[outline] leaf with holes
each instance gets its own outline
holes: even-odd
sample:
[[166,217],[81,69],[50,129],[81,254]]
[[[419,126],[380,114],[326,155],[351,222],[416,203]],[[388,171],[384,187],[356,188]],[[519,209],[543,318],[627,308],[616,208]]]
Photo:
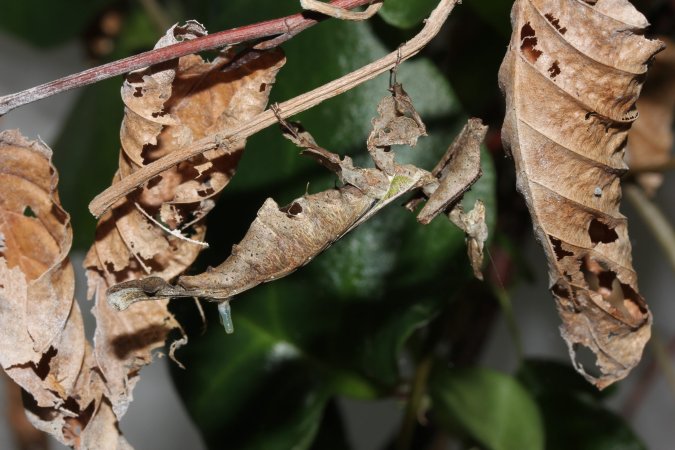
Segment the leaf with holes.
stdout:
[[61,207],[56,190],[58,177],[51,163],[51,150],[40,142],[29,141],[17,131],[0,132],[0,281],[0,363],[8,375],[28,393],[25,403],[29,419],[37,428],[49,432],[64,444],[89,448],[95,442],[97,448],[127,448],[126,441],[120,436],[116,421],[103,397],[104,384],[96,369],[91,347],[85,338],[82,315],[74,298],[74,272],[67,255],[70,249],[72,234],[69,216]]
[[528,204],[537,236],[544,248],[549,262],[550,285],[563,321],[561,331],[573,358],[579,345],[589,348],[596,356],[599,373],[575,361],[576,369],[600,389],[624,377],[638,362],[650,333],[651,315],[644,300],[638,293],[637,278],[632,266],[626,219],[619,211],[621,193],[619,175],[626,171],[623,155],[628,129],[637,115],[635,106],[649,62],[662,47],[661,42],[646,39],[642,33],[648,21],[625,0],[604,0],[581,2],[574,0],[517,0],[512,11],[513,34],[509,48],[500,70],[500,85],[506,96],[507,112],[503,128],[504,145],[511,149],[516,165],[519,189]]
[[[350,157],[343,158],[318,146],[311,136],[297,125],[282,122],[290,139],[305,149],[303,153],[308,155],[337,174],[344,186],[301,197],[282,208],[270,197],[266,200],[242,241],[233,247],[231,255],[217,267],[195,276],[181,276],[175,288],[156,276],[140,280],[132,280],[112,286],[108,291],[108,303],[123,311],[135,302],[174,297],[204,297],[227,302],[232,297],[265,282],[276,280],[289,274],[308,263],[319,254],[350,231],[405,194],[434,181],[430,173],[411,165],[395,164],[393,151],[386,156],[381,148],[377,153],[380,157],[374,157],[377,166],[384,166],[383,170],[355,167]],[[424,132],[424,127],[420,127],[416,126],[393,131],[386,138],[388,145],[410,143]],[[381,131],[374,123],[372,137]],[[395,93],[382,101],[396,97]],[[391,115],[396,115],[392,108]]]
[[[233,176],[245,142],[236,142],[226,150],[216,149],[164,172],[142,189],[122,200],[98,222],[95,243],[86,257],[90,295],[97,296],[94,310],[97,320],[95,355],[106,381],[115,413],[120,418],[127,409],[132,389],[138,380],[138,370],[152,360],[152,350],[163,345],[169,331],[180,327],[162,302],[146,303],[124,313],[115,312],[106,302],[105,291],[110,285],[147,274],[169,279],[178,275],[193,263],[202,247],[199,242],[205,234],[203,219],[215,203],[215,198]],[[271,87],[285,59],[279,50],[268,52],[245,51],[239,54],[225,52],[209,64],[194,54],[128,74],[122,88],[122,97],[126,107],[120,134],[122,147],[119,169],[113,182],[122,179],[145,165],[205,136],[224,132],[256,115],[265,108]],[[156,46],[160,47],[203,35],[207,32],[198,23],[191,21],[185,25],[172,27]]]

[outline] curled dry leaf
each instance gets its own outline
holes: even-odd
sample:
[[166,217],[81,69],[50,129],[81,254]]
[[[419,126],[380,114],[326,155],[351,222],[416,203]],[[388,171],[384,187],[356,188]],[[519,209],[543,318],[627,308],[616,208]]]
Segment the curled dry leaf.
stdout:
[[449,214],[449,219],[457,226],[464,231],[466,235],[468,256],[470,260],[474,275],[478,280],[483,280],[482,270],[483,261],[484,257],[483,253],[484,245],[488,237],[488,228],[486,222],[486,210],[484,204],[481,200],[477,200],[474,205],[473,209],[466,214],[463,210],[461,204],[452,209]]
[[445,154],[431,173],[439,180],[437,184],[426,186],[424,192],[429,198],[425,205],[419,213],[416,219],[423,224],[429,224],[434,217],[450,208],[460,200],[462,196],[478,179],[481,175],[480,158],[480,147],[487,132],[487,126],[483,125],[480,119],[471,118],[447,150]]
[[[195,260],[202,247],[194,241],[201,241],[206,233],[203,219],[215,203],[215,198],[233,176],[245,142],[241,141],[220,149],[211,150],[164,172],[138,191],[121,200],[99,220],[95,241],[86,258],[90,296],[96,296],[95,314],[97,319],[95,356],[110,393],[109,397],[116,415],[121,418],[127,408],[141,367],[152,361],[152,350],[163,345],[169,331],[180,327],[166,307],[166,302],[147,303],[125,313],[112,310],[106,301],[105,289],[119,282],[150,274],[168,280],[180,274]],[[151,162],[170,154],[206,136],[224,133],[264,111],[275,76],[285,61],[282,52],[275,50],[266,52],[247,51],[237,55],[225,54],[211,62],[204,62],[200,56],[191,55],[131,73],[127,76],[122,88],[125,114],[120,133],[122,148],[114,184]],[[192,20],[184,26],[173,26],[155,47],[160,47],[206,34],[202,26]]]
[[[387,155],[386,170],[381,168],[370,169],[355,167],[350,157],[341,157],[318,146],[313,138],[297,124],[290,124],[279,117],[285,136],[304,149],[303,154],[310,156],[338,175],[343,187],[301,197],[281,209],[271,198],[266,201],[242,241],[233,247],[230,257],[219,266],[197,276],[181,276],[175,287],[156,277],[129,281],[112,287],[108,292],[109,303],[122,310],[139,301],[176,297],[198,296],[224,301],[259,284],[286,276],[307,263],[341,237],[402,195],[436,181],[430,173],[411,165],[400,165]],[[424,133],[424,126],[403,89],[398,85],[378,106],[380,116],[373,121],[373,130],[368,140],[370,153],[380,156],[387,152],[391,145],[415,143],[418,137]],[[409,121],[413,123],[397,125]]]
[[[517,0],[512,11],[513,34],[507,54],[500,70],[500,84],[506,96],[507,112],[503,128],[504,145],[511,149],[516,164],[518,187],[529,207],[537,237],[544,247],[549,263],[550,286],[563,322],[561,332],[568,345],[577,370],[601,389],[626,375],[640,360],[643,348],[650,335],[651,315],[644,300],[638,293],[637,278],[632,266],[626,219],[619,211],[621,193],[619,177],[626,169],[623,158],[627,132],[637,114],[635,105],[649,62],[663,44],[644,38],[643,32],[648,23],[626,0],[600,0],[594,2],[539,0]],[[586,347],[596,355],[599,373],[590,373],[575,358],[578,345]]]
[[[38,428],[50,433],[63,443],[78,448],[127,448],[129,444],[120,436],[115,417],[110,415],[109,405],[103,400],[104,385],[96,369],[90,345],[86,341],[81,313],[74,299],[74,271],[67,257],[72,238],[69,216],[61,207],[56,190],[58,177],[51,163],[51,150],[41,143],[27,140],[17,130],[0,133],[0,312],[0,363],[8,375],[27,392],[26,406],[29,419]],[[102,443],[92,446],[83,445],[85,440]],[[105,423],[105,431],[91,425]]]
[[627,159],[630,169],[641,172],[636,177],[638,182],[648,195],[654,195],[663,181],[663,174],[658,172],[643,172],[646,169],[664,164],[670,159],[674,141],[673,130],[675,107],[675,42],[662,38],[666,44],[666,49],[657,55],[637,104],[640,112],[640,116],[633,125],[628,135]]
[[414,147],[419,137],[426,136],[426,127],[413,105],[412,101],[401,84],[395,82],[390,89],[391,95],[383,98],[377,106],[378,116],[372,120],[372,130],[367,141],[367,148],[377,167],[387,174],[393,173],[395,164],[394,160],[395,155],[391,150],[391,145],[406,145]]

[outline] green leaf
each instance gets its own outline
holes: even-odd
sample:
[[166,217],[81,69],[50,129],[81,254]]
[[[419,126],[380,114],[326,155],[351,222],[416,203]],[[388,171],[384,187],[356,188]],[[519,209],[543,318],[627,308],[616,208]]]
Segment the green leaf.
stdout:
[[449,369],[445,368],[437,368],[432,375],[430,382],[430,389],[434,410],[446,425],[460,428],[483,445],[492,450],[538,450],[544,448],[544,430],[541,416],[537,405],[532,397],[517,380],[510,376],[484,368]]
[[401,28],[410,28],[418,24],[429,15],[432,10],[439,3],[435,0],[386,0],[382,9],[378,12],[384,20],[391,25]]
[[[326,342],[321,336],[322,327],[334,327],[330,319],[331,311],[315,303],[314,307],[306,301],[307,297],[302,288],[289,281],[282,280],[243,295],[231,304],[235,333],[228,336],[220,326],[211,326],[204,336],[195,338],[178,356],[189,369],[185,370],[175,369],[173,373],[189,411],[200,429],[209,448],[235,448],[240,449],[283,448],[308,449],[321,422],[322,412],[334,384],[339,383],[363,384],[360,380],[335,368],[325,366],[309,352],[325,350]],[[218,322],[211,316],[211,325]]]
[[46,0],[31,0],[13,1],[9,0],[3,2],[0,18],[0,28],[5,30],[29,42],[34,45],[46,47],[59,45],[82,34],[84,30],[105,7],[113,2],[113,0],[73,0],[66,2],[62,2]]
[[534,396],[542,411],[546,432],[546,449],[551,450],[646,450],[646,446],[632,430],[624,419],[611,411],[603,404],[603,398],[608,397],[606,391],[601,392],[584,380],[570,365],[552,361],[538,360],[527,360],[519,370],[518,377]]
[[73,248],[85,250],[93,243],[96,220],[89,212],[87,206],[93,197],[109,186],[117,166],[120,145],[119,140],[119,129],[123,114],[123,108],[120,96],[120,79],[109,79],[84,89],[67,119],[59,137],[54,146],[54,162],[60,173],[59,191],[64,207],[70,212],[74,233]]
[[347,450],[352,448],[347,438],[347,433],[341,412],[336,400],[332,400],[326,406],[319,430],[311,448],[314,450]]

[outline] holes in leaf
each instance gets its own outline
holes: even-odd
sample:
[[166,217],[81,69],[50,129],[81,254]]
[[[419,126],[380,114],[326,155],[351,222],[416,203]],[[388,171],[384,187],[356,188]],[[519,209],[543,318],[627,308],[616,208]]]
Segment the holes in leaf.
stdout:
[[548,12],[545,16],[545,17],[558,32],[563,35],[565,34],[567,30],[566,27],[561,27],[559,21],[560,20]]
[[143,88],[141,87],[136,87],[133,94],[134,97],[138,97],[139,98],[143,96]]
[[54,356],[55,357],[58,352],[59,351],[51,345],[47,352],[44,353],[41,358],[37,365],[34,365],[34,370],[37,375],[41,380],[45,380],[49,373],[50,369],[50,363]]
[[574,254],[573,252],[562,249],[562,241],[559,239],[551,235],[548,236],[556,256],[557,260],[561,260],[563,258],[567,256],[573,256]]
[[576,366],[581,369],[587,374],[595,378],[599,378],[602,374],[597,364],[597,355],[589,348],[580,344],[574,344],[574,361]]
[[614,271],[608,269],[607,265],[603,262],[586,255],[580,267],[589,289],[601,295],[603,299],[619,312],[638,321],[642,320],[646,312],[643,301],[637,292],[629,285],[620,281]]
[[24,209],[23,212],[23,216],[28,217],[35,218],[37,217],[35,213],[28,204]]
[[535,63],[540,56],[542,55],[542,51],[536,49],[537,43],[537,39],[535,35],[535,31],[532,27],[528,21],[521,29],[520,34],[521,44],[520,48],[523,55],[527,58],[530,63]]
[[289,205],[281,209],[282,212],[285,212],[288,217],[293,217],[297,216],[303,212],[303,208],[302,207],[299,203],[295,202],[294,202]]
[[554,79],[555,77],[561,73],[561,70],[559,66],[559,61],[555,60],[548,69],[549,74],[550,78]]
[[267,86],[267,84],[265,83],[261,83],[259,90],[259,92],[264,92]]
[[596,218],[595,218],[589,223],[588,233],[592,243],[596,245],[599,243],[612,243],[618,239],[618,235],[614,229]]
[[568,289],[564,286],[559,283],[556,283],[551,289],[552,293],[557,297],[566,299],[570,298],[570,293]]

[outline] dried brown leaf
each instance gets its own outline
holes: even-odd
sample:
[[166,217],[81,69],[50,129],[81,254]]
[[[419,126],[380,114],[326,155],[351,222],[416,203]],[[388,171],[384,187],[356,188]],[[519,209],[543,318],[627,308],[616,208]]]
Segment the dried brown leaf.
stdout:
[[457,205],[448,215],[449,219],[457,226],[466,233],[468,255],[470,260],[474,275],[478,280],[483,280],[482,269],[483,261],[484,257],[483,253],[484,245],[488,237],[488,228],[486,222],[486,210],[482,200],[477,200],[474,205],[473,209],[467,213],[464,212],[461,205]]
[[[139,191],[124,198],[99,220],[95,242],[86,259],[90,296],[96,296],[94,311],[97,321],[95,340],[95,358],[106,381],[111,405],[117,417],[121,417],[128,407],[141,367],[151,362],[153,350],[163,345],[168,333],[180,326],[167,310],[167,301],[142,304],[133,310],[120,313],[108,305],[105,294],[107,288],[119,282],[150,274],[168,280],[180,274],[194,261],[202,247],[194,242],[203,240],[205,232],[204,217],[214,205],[214,198],[227,185],[234,173],[245,143],[241,141],[203,154],[164,172]],[[212,62],[205,62],[199,56],[191,55],[131,73],[127,77],[122,88],[125,114],[121,129],[120,166],[113,183],[118,182],[153,161],[177,151],[206,136],[225,133],[264,110],[276,74],[285,61],[282,52],[276,50],[267,52],[249,51],[236,55],[225,54]],[[190,20],[185,26],[173,26],[156,46],[161,47],[205,34],[204,27]],[[158,223],[164,224],[173,232],[167,233]]]
[[[626,158],[631,170],[640,171],[661,165],[670,160],[674,141],[673,130],[675,115],[675,43],[662,37],[666,44],[666,49],[657,55],[654,63],[650,70],[644,89],[637,103],[640,115],[629,132]],[[645,172],[637,175],[636,179],[648,195],[654,195],[664,180],[661,172]]]
[[439,214],[447,210],[460,199],[465,192],[476,182],[481,175],[480,158],[480,147],[487,132],[487,126],[483,125],[480,119],[471,118],[463,128],[432,172],[439,180],[438,184],[432,185],[425,188],[425,194],[429,194],[429,199],[418,215],[417,220],[423,224],[427,224]]
[[536,234],[544,248],[549,262],[550,283],[563,323],[561,330],[574,360],[578,345],[587,347],[596,355],[599,373],[590,373],[575,359],[575,366],[587,379],[602,388],[624,377],[639,362],[643,348],[650,335],[651,315],[638,291],[636,274],[632,268],[630,246],[625,217],[618,212],[621,195],[619,175],[625,171],[623,156],[627,132],[637,114],[635,105],[649,61],[663,47],[660,42],[646,39],[642,33],[648,22],[625,0],[600,0],[593,2],[538,0],[517,0],[512,11],[513,36],[500,72],[500,84],[506,96],[507,112],[503,129],[504,144],[511,149],[516,165],[519,189],[525,198],[531,213]]
[[[96,448],[124,448],[126,441],[120,436],[116,419],[99,417],[104,389],[103,381],[98,375],[90,346],[86,341],[81,313],[74,299],[74,271],[67,257],[72,238],[69,216],[61,207],[56,190],[58,177],[51,163],[51,150],[40,142],[29,141],[16,131],[0,132],[0,234],[2,241],[0,252],[0,363],[10,377],[28,393],[28,417],[37,428],[49,432],[66,445],[82,448],[81,441],[85,437],[93,442],[107,440],[111,445]],[[105,421],[108,428],[106,436],[86,426],[93,421]]]
[[394,153],[390,151],[392,145],[406,145],[414,147],[419,137],[426,136],[426,128],[419,115],[415,109],[411,100],[401,84],[395,83],[390,90],[392,95],[383,97],[377,108],[378,116],[372,120],[372,130],[367,141],[367,147],[377,167],[385,173],[389,174],[394,172]]
[[[108,301],[122,311],[135,302],[174,297],[202,297],[224,301],[259,284],[286,276],[307,263],[341,237],[402,195],[436,181],[430,173],[411,165],[398,165],[393,159],[393,153],[386,170],[355,167],[350,157],[344,158],[318,146],[314,138],[299,125],[284,121],[276,111],[285,136],[304,149],[303,154],[310,156],[339,176],[343,187],[301,197],[281,209],[271,198],[266,201],[242,241],[233,247],[230,257],[219,266],[197,276],[181,276],[175,287],[156,277],[130,281],[111,287],[108,291]],[[381,116],[373,121],[373,128],[369,141],[373,153],[384,152],[383,148],[394,144],[415,143],[425,128],[401,86],[396,85],[391,96],[382,101],[378,110]],[[400,125],[402,118],[413,122],[415,126]],[[416,118],[410,120],[404,113]]]

